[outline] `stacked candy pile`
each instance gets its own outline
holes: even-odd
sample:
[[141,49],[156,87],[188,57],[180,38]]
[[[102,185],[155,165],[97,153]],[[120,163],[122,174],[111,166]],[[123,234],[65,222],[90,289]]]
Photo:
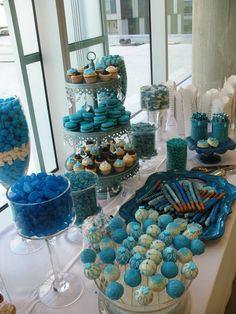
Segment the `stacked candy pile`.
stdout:
[[156,126],[150,123],[140,122],[139,123],[133,124],[131,126],[131,141],[139,157],[140,158],[144,159],[148,159],[156,155],[157,154],[156,147]]
[[96,190],[97,176],[95,173],[84,171],[78,172],[69,172],[64,175],[69,179],[72,193],[73,202],[76,214],[76,224],[80,225],[84,220],[87,216],[95,215],[99,211],[99,207],[97,205],[96,194]]
[[73,221],[75,217],[73,207],[69,181],[61,176],[49,175],[45,173],[40,173],[36,174],[32,174],[28,176],[23,176],[8,190],[7,195],[13,212],[13,216],[19,233],[26,237],[46,237],[57,233],[68,227]]
[[28,165],[29,159],[29,144],[28,129],[26,120],[24,115],[18,98],[11,97],[13,98],[0,99],[0,180],[4,186],[8,186],[15,182],[24,172]]
[[186,219],[173,219],[170,215],[166,214],[159,216],[156,211],[139,208],[135,215],[136,221],[132,222],[125,226],[123,222],[118,216],[111,219],[106,227],[106,232],[105,236],[97,226],[91,227],[87,234],[87,238],[90,248],[83,250],[80,257],[84,265],[84,274],[88,279],[95,280],[98,286],[105,295],[112,300],[121,300],[122,303],[133,305],[143,305],[163,303],[181,296],[189,285],[190,281],[194,279],[198,274],[198,269],[196,264],[192,260],[193,255],[198,255],[204,253],[204,243],[198,237],[202,231],[202,227],[197,224],[187,224]]
[[141,108],[143,109],[147,109],[151,111],[153,111],[170,108],[169,107],[169,92],[168,87],[162,84],[158,84],[160,85],[144,86],[140,88],[141,98]]

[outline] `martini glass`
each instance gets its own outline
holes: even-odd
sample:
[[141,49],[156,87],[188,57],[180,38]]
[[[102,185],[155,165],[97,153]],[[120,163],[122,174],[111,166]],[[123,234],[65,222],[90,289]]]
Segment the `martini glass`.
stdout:
[[8,188],[7,195],[13,214],[18,233],[23,237],[35,241],[44,240],[48,249],[53,274],[39,287],[38,294],[42,303],[52,308],[62,308],[72,304],[78,300],[82,294],[83,290],[83,283],[79,276],[71,272],[67,272],[63,273],[59,270],[57,258],[55,250],[55,242],[54,238],[68,229],[74,224],[76,217],[71,194],[70,183],[68,179],[64,178],[66,182],[66,189],[57,196],[49,200],[36,203],[18,203],[11,200],[12,187]]

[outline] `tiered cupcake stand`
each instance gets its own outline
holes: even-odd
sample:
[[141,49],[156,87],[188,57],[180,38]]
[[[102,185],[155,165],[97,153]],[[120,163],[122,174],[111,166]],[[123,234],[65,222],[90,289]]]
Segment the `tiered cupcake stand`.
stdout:
[[[76,103],[80,100],[83,95],[92,97],[92,103],[85,105],[85,109],[97,108],[99,93],[106,92],[106,96],[103,97],[109,98],[109,95],[115,94],[119,99],[124,98],[121,91],[121,81],[119,77],[117,79],[113,79],[109,81],[100,82],[89,84],[84,83],[80,84],[74,84],[66,82],[66,89],[68,101],[72,107],[72,111],[76,112]],[[99,178],[97,186],[97,195],[99,199],[106,199],[117,195],[121,190],[121,181],[126,180],[136,174],[139,169],[139,164],[137,160],[134,165],[124,170],[123,172],[119,173],[112,171],[110,175],[105,176],[98,173]],[[108,132],[101,132],[103,131],[86,133],[70,131],[64,128],[64,140],[75,149],[77,144],[91,140],[95,142],[98,147],[106,140],[115,138],[127,134],[130,130],[130,123],[124,125],[120,125]]]

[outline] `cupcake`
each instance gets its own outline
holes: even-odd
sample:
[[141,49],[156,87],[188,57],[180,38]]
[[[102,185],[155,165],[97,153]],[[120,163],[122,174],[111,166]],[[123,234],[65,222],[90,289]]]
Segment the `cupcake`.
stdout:
[[77,161],[82,162],[83,157],[78,153],[75,153],[73,157],[74,160]]
[[101,154],[100,154],[96,156],[95,159],[95,164],[99,167],[102,162],[105,161],[104,156]]
[[86,168],[85,166],[85,171],[94,172],[96,172],[96,167],[95,163],[91,163],[93,164],[89,164]]
[[110,174],[112,167],[107,161],[103,161],[100,165],[99,168],[100,170],[103,175],[107,175]]
[[94,147],[91,147],[90,152],[91,156],[93,159],[97,156],[98,152],[98,150],[96,146],[92,146]]
[[92,165],[93,164],[93,160],[89,157],[87,155],[84,159],[83,157],[82,164],[85,168],[86,167],[89,165]]
[[116,152],[117,158],[122,159],[125,154],[125,151],[120,147],[119,146],[116,150]]
[[117,155],[115,153],[111,152],[110,151],[108,158],[109,163],[112,165],[113,165],[117,158]]
[[81,162],[77,161],[74,165],[73,168],[74,172],[77,172],[83,170],[84,168]]
[[86,70],[85,68],[83,75],[86,82],[87,83],[94,83],[96,82],[97,74],[92,68],[87,68]]
[[117,78],[118,72],[118,68],[114,66],[111,65],[107,67],[106,70],[107,71],[111,74],[111,78],[113,79]]
[[71,76],[71,82],[77,84],[82,82],[83,78],[83,74],[81,72],[77,72],[76,74]]
[[125,164],[123,160],[122,159],[118,159],[114,162],[113,166],[116,172],[123,172],[125,168]]
[[128,151],[128,153],[133,159],[135,162],[137,159],[137,155],[135,151],[131,149],[131,150]]
[[125,143],[125,141],[121,139],[118,139],[116,142],[116,147],[120,147],[120,148],[124,149]]
[[66,162],[66,166],[68,170],[72,171],[73,169],[73,167],[76,162],[74,158],[73,157],[69,157]]
[[76,69],[72,67],[73,68],[69,68],[66,73],[67,78],[71,83],[71,77],[77,75],[78,72],[77,69]]
[[112,75],[112,74],[105,70],[103,71],[100,73],[99,72],[99,76],[101,80],[102,81],[107,81],[111,79]]
[[98,62],[97,61],[95,68],[95,70],[98,75],[104,71],[104,67],[103,64],[102,64]]
[[125,164],[126,167],[131,167],[133,165],[134,161],[133,157],[127,153],[126,154],[123,158],[123,160]]

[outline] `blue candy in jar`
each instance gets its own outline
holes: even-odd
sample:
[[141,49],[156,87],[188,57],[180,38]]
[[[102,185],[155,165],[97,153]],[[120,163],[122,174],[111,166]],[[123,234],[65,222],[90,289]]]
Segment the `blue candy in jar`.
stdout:
[[65,178],[61,176],[49,175],[45,173],[39,173],[26,176],[22,176],[7,192],[7,197],[10,202],[14,220],[19,233],[24,237],[35,238],[43,238],[57,234],[70,226],[74,222],[75,217],[69,181]]

